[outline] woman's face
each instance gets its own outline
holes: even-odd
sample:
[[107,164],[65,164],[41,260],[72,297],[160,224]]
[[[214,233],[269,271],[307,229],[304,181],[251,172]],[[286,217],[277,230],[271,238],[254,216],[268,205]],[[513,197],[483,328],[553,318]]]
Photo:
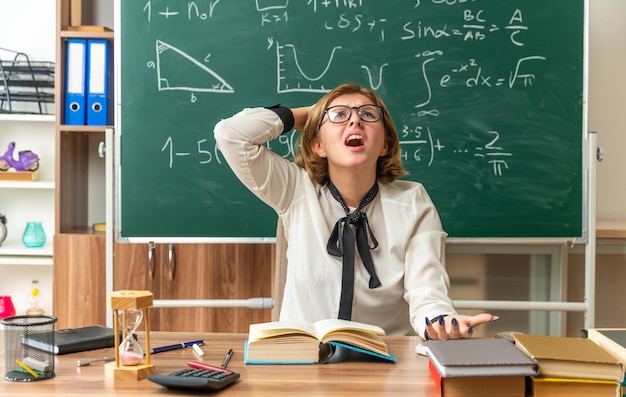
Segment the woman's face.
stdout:
[[[329,116],[333,117],[334,115],[325,114],[320,125],[318,136],[312,141],[312,150],[319,156],[328,160],[329,175],[342,170],[356,170],[376,173],[377,158],[386,154],[387,149],[386,145],[384,125],[381,116],[379,120],[374,122],[365,121],[361,119],[356,109],[350,109],[349,119],[342,123],[333,123],[329,120]],[[329,104],[328,108],[339,105],[351,107],[357,107],[373,103],[368,97],[361,94],[348,94],[336,98]],[[362,112],[368,108],[361,108]],[[364,118],[369,118],[364,114]]]

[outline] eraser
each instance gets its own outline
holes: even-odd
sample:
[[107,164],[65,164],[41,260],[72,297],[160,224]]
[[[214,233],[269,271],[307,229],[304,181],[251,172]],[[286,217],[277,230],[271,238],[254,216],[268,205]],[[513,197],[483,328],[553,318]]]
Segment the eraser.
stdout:
[[421,344],[416,345],[416,353],[424,356],[428,356],[428,348],[425,344],[419,343]]
[[24,357],[22,360],[23,363],[29,367],[36,371],[43,372],[47,372],[50,368],[49,362],[47,361],[43,362],[35,359],[31,357]]
[[204,352],[200,347],[198,344],[194,343],[192,346],[193,349],[195,353],[199,356],[204,356]]

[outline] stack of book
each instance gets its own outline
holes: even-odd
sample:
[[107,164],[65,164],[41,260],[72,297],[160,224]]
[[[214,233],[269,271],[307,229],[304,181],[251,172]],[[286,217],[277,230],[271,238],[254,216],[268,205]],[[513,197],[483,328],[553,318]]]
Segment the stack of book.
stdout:
[[427,341],[430,372],[442,397],[465,397],[470,396],[493,397],[524,397],[526,388],[525,383],[526,377],[538,374],[538,367],[536,361],[530,358],[517,349],[513,343],[504,339],[462,339],[445,341],[433,340]]
[[529,394],[535,397],[552,396],[601,396],[622,397],[621,384],[624,378],[624,369],[621,362],[591,340],[583,338],[548,336],[524,334],[514,334],[516,347],[539,364],[539,373],[529,378]]

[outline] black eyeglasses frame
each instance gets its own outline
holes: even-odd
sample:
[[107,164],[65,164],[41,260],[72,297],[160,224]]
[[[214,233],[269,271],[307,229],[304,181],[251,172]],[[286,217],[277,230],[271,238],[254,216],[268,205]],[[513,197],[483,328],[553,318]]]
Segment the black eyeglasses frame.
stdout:
[[[337,105],[331,106],[325,109],[324,110],[324,114],[325,113],[329,122],[333,124],[343,124],[347,122],[350,118],[353,110],[357,110],[357,114],[359,117],[359,119],[365,122],[372,123],[377,122],[381,120],[383,116],[383,109],[381,106],[374,104],[364,104],[359,106]],[[333,121],[329,116],[328,112],[334,108],[339,108],[337,107],[345,108],[349,109],[350,115],[346,120],[339,122]],[[366,106],[371,106],[377,108],[379,112],[378,115],[380,116],[375,120],[368,120],[364,119],[361,113],[360,109]],[[324,120],[323,116],[320,122],[320,127]]]

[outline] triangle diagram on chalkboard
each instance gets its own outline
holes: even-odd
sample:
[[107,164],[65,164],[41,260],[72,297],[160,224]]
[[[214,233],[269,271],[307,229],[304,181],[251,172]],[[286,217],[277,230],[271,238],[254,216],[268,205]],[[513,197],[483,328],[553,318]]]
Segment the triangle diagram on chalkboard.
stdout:
[[177,90],[206,92],[235,93],[234,89],[221,77],[216,73],[205,65],[179,49],[157,39],[156,44],[156,66],[158,78],[158,86],[160,91],[165,90]]

